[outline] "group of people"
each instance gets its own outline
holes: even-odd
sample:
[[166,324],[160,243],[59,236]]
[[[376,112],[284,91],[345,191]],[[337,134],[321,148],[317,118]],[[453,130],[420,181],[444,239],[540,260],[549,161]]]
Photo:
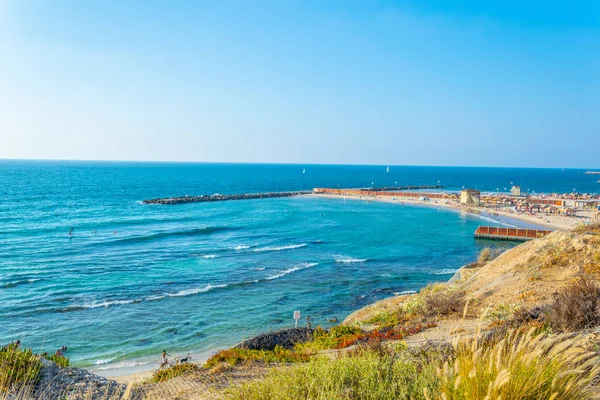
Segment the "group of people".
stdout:
[[[165,368],[173,365],[173,364],[172,360],[171,363],[168,358],[172,356],[166,352],[168,351],[164,350],[163,350],[160,364],[160,368]],[[192,361],[192,357],[190,353],[189,352],[185,358],[183,358],[179,359],[179,363],[181,364]]]

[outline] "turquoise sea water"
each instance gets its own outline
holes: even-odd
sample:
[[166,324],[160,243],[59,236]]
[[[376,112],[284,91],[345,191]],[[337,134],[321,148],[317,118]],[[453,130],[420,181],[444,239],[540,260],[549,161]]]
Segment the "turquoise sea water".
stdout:
[[[165,206],[142,205],[142,199],[167,196],[311,189],[315,187],[354,187],[440,183],[453,190],[465,186],[488,190],[510,188],[510,181],[536,192],[565,191],[598,192],[597,179],[578,170],[404,167],[360,166],[111,163],[0,161],[0,344],[17,338],[37,351],[52,351],[65,344],[75,365],[113,368],[153,359],[165,348],[172,354],[199,353],[226,346],[264,330],[293,326],[293,310],[312,316],[313,325],[328,325],[327,319],[342,319],[357,308],[396,293],[417,290],[429,282],[448,279],[458,267],[473,260],[483,244],[472,239],[476,225],[496,223],[473,215],[432,208],[372,202],[304,197]],[[67,234],[74,227],[72,238]]]

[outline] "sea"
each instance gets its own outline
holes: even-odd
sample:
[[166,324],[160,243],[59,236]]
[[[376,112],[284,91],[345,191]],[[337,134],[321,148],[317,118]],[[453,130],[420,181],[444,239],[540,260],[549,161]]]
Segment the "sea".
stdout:
[[415,292],[431,282],[448,280],[460,266],[472,262],[484,246],[512,247],[511,243],[474,240],[473,233],[479,224],[525,226],[522,222],[431,207],[310,196],[176,205],[143,205],[143,199],[172,196],[306,190],[318,187],[345,188],[402,185],[444,185],[447,191],[466,187],[501,193],[516,183],[526,192],[600,192],[597,177],[572,169],[542,169],[390,166],[383,166],[46,161],[0,160],[0,345],[17,339],[37,352],[52,352],[64,345],[73,365],[99,371],[157,365],[162,349],[175,356],[191,353],[198,359],[264,331],[294,327],[293,311],[301,311],[300,326],[309,315],[312,326],[330,326],[362,306],[396,294]]

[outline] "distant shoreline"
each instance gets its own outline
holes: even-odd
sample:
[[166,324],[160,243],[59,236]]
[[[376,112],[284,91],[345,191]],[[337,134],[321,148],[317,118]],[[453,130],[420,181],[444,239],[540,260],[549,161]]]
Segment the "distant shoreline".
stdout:
[[395,200],[387,196],[364,197],[352,195],[347,195],[311,194],[305,196],[344,199],[383,202],[442,208],[462,212],[468,212],[476,215],[480,213],[488,214],[492,217],[496,215],[501,217],[523,222],[541,227],[557,230],[569,230],[573,228],[577,220],[568,217],[554,216],[546,216],[540,217],[528,215],[513,213],[498,209],[490,209],[482,207],[470,206],[466,208],[455,202],[443,202],[435,200],[425,201],[409,198],[399,198]]

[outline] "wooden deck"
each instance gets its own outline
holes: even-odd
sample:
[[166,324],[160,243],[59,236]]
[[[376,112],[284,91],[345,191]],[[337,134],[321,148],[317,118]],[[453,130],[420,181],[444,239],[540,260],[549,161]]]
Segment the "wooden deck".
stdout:
[[474,236],[477,238],[501,240],[526,241],[543,237],[554,231],[549,230],[527,229],[501,227],[483,226],[479,226],[475,232]]

